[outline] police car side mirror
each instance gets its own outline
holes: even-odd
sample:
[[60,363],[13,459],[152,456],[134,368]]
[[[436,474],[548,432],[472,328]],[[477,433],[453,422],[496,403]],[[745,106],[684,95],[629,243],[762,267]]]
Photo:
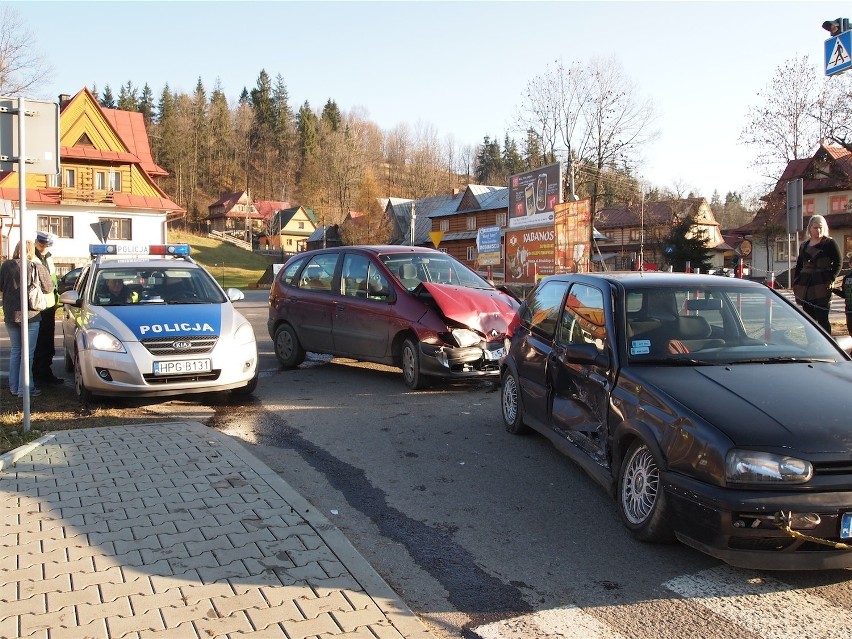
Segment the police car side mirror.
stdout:
[[80,300],[78,292],[75,290],[70,290],[64,292],[60,295],[59,300],[61,304],[65,305],[80,306]]
[[229,300],[233,302],[243,300],[245,296],[241,290],[234,288],[228,288],[226,292]]

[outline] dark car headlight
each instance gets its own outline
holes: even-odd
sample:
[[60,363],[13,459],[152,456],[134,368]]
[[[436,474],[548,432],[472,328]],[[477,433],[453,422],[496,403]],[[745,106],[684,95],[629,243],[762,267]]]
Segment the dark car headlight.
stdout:
[[810,462],[792,457],[757,451],[735,449],[728,452],[726,459],[726,480],[731,483],[781,483],[798,484],[808,482],[813,477],[813,467]]

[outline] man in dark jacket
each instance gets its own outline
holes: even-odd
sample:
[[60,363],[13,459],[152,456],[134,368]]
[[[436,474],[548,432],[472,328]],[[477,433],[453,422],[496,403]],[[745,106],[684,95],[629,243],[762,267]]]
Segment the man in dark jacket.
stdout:
[[58,302],[58,296],[56,288],[57,280],[57,275],[50,248],[53,244],[53,235],[43,231],[39,231],[36,236],[35,247],[35,257],[47,268],[54,285],[53,291],[44,295],[48,301],[48,307],[41,312],[41,317],[33,361],[33,378],[42,385],[61,384],[65,381],[54,374],[51,367],[55,352],[54,336],[55,330],[55,320]]

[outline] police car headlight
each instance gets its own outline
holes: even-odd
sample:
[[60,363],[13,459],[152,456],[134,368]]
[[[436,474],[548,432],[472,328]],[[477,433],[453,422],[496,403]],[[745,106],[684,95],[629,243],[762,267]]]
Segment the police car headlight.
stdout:
[[255,342],[255,336],[251,324],[245,323],[237,329],[234,335],[235,342],[242,344],[249,344]]
[[121,341],[111,334],[105,331],[95,329],[88,332],[86,337],[90,348],[94,350],[113,352],[125,352],[125,349]]

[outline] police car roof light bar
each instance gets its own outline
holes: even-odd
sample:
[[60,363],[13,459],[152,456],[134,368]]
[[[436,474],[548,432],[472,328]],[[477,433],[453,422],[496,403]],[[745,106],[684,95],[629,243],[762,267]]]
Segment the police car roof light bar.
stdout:
[[149,255],[163,255],[186,256],[190,255],[190,246],[187,244],[168,244],[164,245],[149,245]]
[[100,245],[93,244],[89,246],[90,256],[105,255],[114,255],[117,253],[116,246],[112,245],[102,244]]

